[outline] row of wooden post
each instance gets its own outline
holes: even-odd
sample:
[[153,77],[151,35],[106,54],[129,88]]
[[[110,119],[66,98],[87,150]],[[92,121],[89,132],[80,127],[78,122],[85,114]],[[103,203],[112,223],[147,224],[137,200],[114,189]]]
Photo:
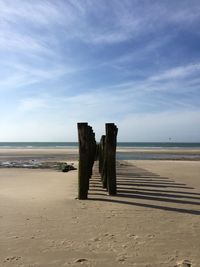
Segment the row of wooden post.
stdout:
[[91,178],[92,174],[92,170],[95,159],[96,153],[96,146],[95,135],[93,131],[91,126],[88,125],[88,123],[78,123],[78,129],[79,149],[79,161],[78,188],[78,198],[81,199],[87,199],[88,192],[89,188],[89,179]]
[[78,191],[78,199],[87,199],[89,187],[89,181],[92,175],[92,171],[93,165],[95,160],[99,159],[99,170],[101,177],[102,183],[104,188],[107,188],[109,195],[115,195],[117,191],[116,184],[116,145],[117,135],[118,129],[114,123],[106,123],[106,135],[103,135],[98,145],[96,144],[95,135],[93,131],[91,126],[88,125],[88,123],[78,123],[79,154],[79,165],[78,184],[79,182]]

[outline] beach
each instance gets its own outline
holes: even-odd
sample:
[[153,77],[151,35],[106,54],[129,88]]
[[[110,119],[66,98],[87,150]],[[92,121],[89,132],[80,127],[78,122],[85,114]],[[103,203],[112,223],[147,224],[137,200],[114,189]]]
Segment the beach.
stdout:
[[[0,267],[12,266],[28,267],[65,266],[116,266],[159,267],[189,266],[196,267],[200,266],[200,256],[199,252],[200,242],[200,177],[200,161],[194,160],[126,160],[117,162],[117,184],[118,192],[117,196],[108,196],[100,183],[97,163],[94,167],[92,179],[90,185],[88,200],[77,200],[77,185],[78,169],[65,173],[60,171],[44,169],[0,168],[0,234],[1,238],[0,247]],[[78,149],[0,149],[0,159],[20,161],[27,160],[57,161],[72,162],[77,167]],[[186,153],[192,153],[188,149]]]

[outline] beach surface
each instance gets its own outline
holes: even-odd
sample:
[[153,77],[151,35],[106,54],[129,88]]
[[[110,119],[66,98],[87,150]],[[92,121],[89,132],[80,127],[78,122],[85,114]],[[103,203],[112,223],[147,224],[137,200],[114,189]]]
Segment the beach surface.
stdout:
[[[5,168],[0,169],[0,266],[4,267],[11,266],[29,267],[86,266],[108,266],[165,267],[183,266],[200,267],[200,261],[200,173],[200,161],[163,161],[138,160],[136,161],[121,161],[117,163],[118,195],[114,197],[108,196],[106,192],[101,186],[97,170],[98,166],[94,167],[93,177],[91,181],[88,199],[83,201],[77,200],[77,183],[78,171],[76,170],[65,173],[54,170],[25,169]],[[74,157],[62,150],[53,150],[49,154],[43,150],[32,155],[32,150],[15,153],[9,151],[0,152],[1,160],[7,155],[8,158],[25,157],[41,157],[46,160],[55,159],[73,162],[77,167],[77,161],[73,161]]]
[[[78,161],[78,148],[72,148],[68,147],[66,148],[8,148],[10,149],[4,148],[0,148],[0,162],[5,161],[22,161],[26,160],[47,161]],[[168,159],[179,160],[200,160],[200,148],[161,148],[159,147],[155,148],[121,147],[117,147],[117,160],[126,160],[133,159],[131,160],[140,159],[144,159],[148,160],[155,159],[170,160]]]
[[52,161],[59,160],[63,161],[72,160],[78,160],[78,149],[70,148],[65,149],[63,148],[49,148],[45,149],[39,148],[29,148],[31,149],[23,148],[12,148],[8,149],[2,148],[0,150],[0,161],[11,160],[29,160]]

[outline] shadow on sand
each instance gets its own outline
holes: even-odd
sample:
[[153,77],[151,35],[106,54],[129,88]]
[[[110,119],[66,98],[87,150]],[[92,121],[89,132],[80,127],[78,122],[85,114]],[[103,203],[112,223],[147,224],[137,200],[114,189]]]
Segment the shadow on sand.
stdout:
[[162,177],[154,173],[150,172],[146,170],[132,165],[118,164],[117,169],[117,196],[108,196],[106,190],[102,188],[100,177],[97,171],[97,166],[95,166],[93,176],[90,183],[89,200],[95,200],[137,206],[141,207],[158,209],[176,212],[196,215],[200,215],[200,210],[196,208],[200,207],[200,193],[195,192],[193,188],[186,185],[182,183],[178,183],[167,177]]

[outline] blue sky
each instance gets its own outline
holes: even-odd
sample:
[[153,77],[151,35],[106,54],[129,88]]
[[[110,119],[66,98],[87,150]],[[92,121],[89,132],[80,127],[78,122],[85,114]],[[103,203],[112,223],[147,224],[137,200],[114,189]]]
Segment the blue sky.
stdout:
[[0,136],[0,141],[77,141],[76,122],[87,121],[93,126],[98,138],[104,133],[104,122],[115,122],[119,128],[119,141],[168,141],[171,137],[173,141],[200,141],[200,15],[200,2],[193,0],[160,1],[152,0],[108,0],[9,0],[0,0],[0,123],[1,127]]

